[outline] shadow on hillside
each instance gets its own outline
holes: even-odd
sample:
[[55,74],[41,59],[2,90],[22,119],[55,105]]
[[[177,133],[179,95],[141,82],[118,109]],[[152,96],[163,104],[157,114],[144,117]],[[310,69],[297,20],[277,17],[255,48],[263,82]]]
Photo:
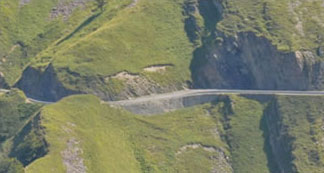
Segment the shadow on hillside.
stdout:
[[[200,42],[200,45],[194,50],[193,55],[192,61],[190,65],[191,75],[192,73],[193,88],[200,88],[204,86],[208,86],[208,84],[199,84],[202,82],[209,82],[207,81],[199,81],[200,76],[199,72],[199,68],[204,67],[205,63],[207,63],[206,55],[207,55],[209,50],[209,46],[212,45],[216,37],[215,33],[217,32],[216,28],[217,24],[222,18],[222,14],[221,3],[218,8],[212,0],[208,0],[204,1],[200,1],[196,4],[192,2],[187,3],[184,7],[185,13],[188,17],[185,22],[185,26],[184,30],[185,30],[190,41],[197,46],[196,44]],[[204,27],[202,28],[197,24],[197,20],[195,15],[197,8],[199,13],[203,19]]]
[[78,26],[74,31],[65,37],[56,44],[56,46],[60,45],[60,44],[74,36],[75,34],[88,25],[99,16],[103,13],[98,13],[96,14],[95,14],[86,19],[83,23]]
[[[263,113],[263,117],[262,118],[260,121],[260,129],[263,131],[264,145],[263,149],[266,154],[267,158],[267,162],[268,162],[267,166],[268,166],[270,172],[280,172],[280,170],[272,149],[270,142],[270,133],[266,118],[266,116],[269,116],[269,112],[271,112],[271,107],[269,104],[265,109]],[[272,103],[267,103],[270,104]]]

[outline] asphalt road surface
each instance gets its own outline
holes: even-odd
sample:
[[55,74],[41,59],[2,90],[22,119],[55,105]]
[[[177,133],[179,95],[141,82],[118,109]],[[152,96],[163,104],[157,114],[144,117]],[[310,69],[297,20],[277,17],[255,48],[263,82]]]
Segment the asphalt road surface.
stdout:
[[[154,100],[177,98],[193,96],[201,96],[214,95],[231,94],[252,95],[277,95],[298,96],[324,96],[324,91],[303,91],[281,90],[234,90],[214,89],[195,89],[191,90],[185,90],[168,93],[145,96],[132,99],[117,101],[110,101],[106,103],[119,104],[131,104],[149,101]],[[50,104],[54,103],[55,102],[51,102],[39,100],[31,98],[28,98],[29,101],[37,103]],[[9,90],[1,89],[0,88],[0,92],[9,92]]]

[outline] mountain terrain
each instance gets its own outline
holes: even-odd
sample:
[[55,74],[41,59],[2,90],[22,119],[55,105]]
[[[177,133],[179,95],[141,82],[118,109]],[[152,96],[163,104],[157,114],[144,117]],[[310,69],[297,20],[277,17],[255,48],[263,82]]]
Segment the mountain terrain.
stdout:
[[[69,173],[102,172],[160,172],[263,173],[324,173],[324,96],[314,96],[235,94],[220,94],[205,101],[206,97],[197,97],[191,100],[179,99],[166,99],[161,103],[137,105],[134,109],[145,109],[143,115],[112,103],[117,101],[190,89],[280,90],[295,91],[320,91],[324,89],[324,2],[319,0],[104,0],[0,0],[0,88],[5,90],[0,92],[0,173],[32,173],[65,172]],[[158,112],[158,107],[164,111]]]

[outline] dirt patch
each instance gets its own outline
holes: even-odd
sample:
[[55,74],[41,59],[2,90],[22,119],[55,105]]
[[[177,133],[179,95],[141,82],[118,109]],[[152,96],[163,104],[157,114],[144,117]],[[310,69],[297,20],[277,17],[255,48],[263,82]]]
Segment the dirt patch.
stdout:
[[60,0],[57,6],[53,8],[52,9],[50,16],[51,19],[55,19],[62,15],[63,19],[63,20],[67,20],[73,12],[76,9],[80,7],[85,7],[86,3],[92,0],[74,0],[71,2],[66,1],[68,0]]
[[14,50],[20,46],[19,44],[15,44],[17,45],[13,45],[10,50],[8,54],[11,54]]
[[294,17],[297,22],[296,26],[295,27],[298,32],[301,36],[305,36],[303,24],[303,22],[302,22],[300,14],[298,12],[297,8],[302,4],[301,1],[296,1],[294,2],[289,2],[288,5],[288,9],[291,14],[293,14]]
[[177,151],[176,155],[177,155],[181,154],[189,149],[196,149],[201,148],[206,151],[209,152],[216,152],[219,150],[213,147],[204,146],[200,144],[188,144],[190,145],[186,145],[182,147]]
[[86,173],[86,167],[84,164],[83,159],[81,156],[81,155],[83,152],[84,151],[80,148],[79,147],[80,141],[79,141],[74,138],[72,138],[67,141],[67,147],[61,154],[63,158],[63,162],[66,167],[66,172],[69,173]]
[[163,72],[167,70],[167,68],[174,66],[172,65],[169,64],[165,65],[157,65],[149,66],[143,69],[145,72]]
[[110,77],[109,78],[117,79],[122,80],[133,80],[139,77],[139,75],[130,73],[126,71],[123,71],[118,73],[114,75],[113,75]]
[[206,146],[199,144],[188,144],[190,145],[186,145],[180,148],[176,155],[182,154],[183,153],[190,149],[196,149],[201,148],[205,151],[212,153],[214,153],[212,157],[209,158],[212,160],[213,160],[213,167],[211,172],[214,173],[222,173],[233,172],[233,170],[230,163],[229,164],[229,159],[224,153],[222,150],[214,147]]
[[21,7],[29,3],[31,0],[20,0],[19,5]]
[[128,7],[128,8],[132,8],[132,7],[136,6],[139,0],[133,0],[133,1]]

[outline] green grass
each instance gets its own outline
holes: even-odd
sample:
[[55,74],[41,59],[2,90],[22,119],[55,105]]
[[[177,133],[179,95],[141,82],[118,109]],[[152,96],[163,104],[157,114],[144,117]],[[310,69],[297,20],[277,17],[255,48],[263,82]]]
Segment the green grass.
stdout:
[[121,128],[118,128],[118,124],[113,121],[113,115],[119,117],[121,113],[106,106],[100,105],[100,101],[94,97],[90,96],[91,97],[77,96],[79,97],[65,99],[61,103],[49,106],[42,111],[41,115],[43,119],[42,125],[46,128],[46,139],[50,144],[48,155],[38,160],[28,167],[26,171],[29,172],[64,172],[65,168],[61,157],[61,153],[67,146],[67,140],[74,138],[81,142],[79,147],[83,149],[83,154],[79,157],[84,157],[84,163],[87,167],[89,172],[104,172],[104,170],[110,170],[113,172],[124,172],[128,170],[135,172],[140,168],[135,159],[134,155],[131,151],[130,146],[125,140],[126,136]]
[[[213,134],[213,129],[217,128],[215,121],[211,116],[207,116],[205,109],[201,106],[166,114],[164,116],[144,117],[134,115],[125,111],[113,108],[105,104],[101,104],[99,100],[93,96],[75,96],[64,99],[55,105],[47,106],[41,111],[42,125],[45,129],[46,135],[46,139],[49,144],[49,153],[44,157],[37,160],[27,167],[26,172],[64,172],[65,168],[63,164],[61,153],[67,148],[67,140],[74,139],[80,141],[79,146],[83,151],[81,157],[83,158],[88,172],[172,172],[190,170],[194,172],[199,169],[204,170],[212,170],[216,160],[210,159],[212,157],[218,157],[217,153],[209,152],[201,149],[189,149],[180,154],[176,154],[181,147],[192,144],[199,144],[217,148],[223,150],[225,154],[229,154],[226,145],[219,136]],[[187,158],[191,155],[192,159]]]
[[[272,41],[272,44],[277,45],[279,49],[285,51],[302,50],[306,49],[313,50],[324,44],[322,39],[324,35],[323,28],[323,16],[324,14],[321,9],[322,4],[321,0],[310,1],[296,0],[291,1],[287,0],[242,0],[238,1],[234,0],[224,1],[225,9],[224,19],[218,24],[217,28],[222,31],[228,34],[233,34],[239,32],[243,32],[250,31],[254,32],[258,35],[263,36]],[[300,22],[302,27],[303,28],[298,27]]]
[[18,172],[22,172],[22,165],[16,159],[12,158],[8,158],[11,149],[13,144],[12,140],[16,134],[18,134],[21,129],[27,124],[30,119],[39,109],[41,105],[29,103],[26,103],[26,98],[24,94],[20,91],[16,90],[13,90],[8,93],[4,93],[0,94],[0,172],[3,173],[8,172],[13,173]]
[[62,36],[72,31],[84,19],[92,14],[91,10],[95,7],[90,2],[83,9],[77,8],[65,22],[62,16],[54,19],[50,19],[52,8],[57,6],[59,0],[50,0],[45,2],[40,0],[34,0],[23,6],[19,5],[20,0],[5,0],[0,2],[0,30],[1,28],[0,58],[2,62],[0,66],[0,70],[5,76],[6,81],[12,86],[19,78],[24,69],[35,56],[47,48]]
[[[280,96],[263,103],[254,100],[232,95],[213,103],[197,106],[155,116],[145,116],[135,115],[121,109],[114,108],[102,103],[98,98],[88,95],[79,95],[66,98],[55,104],[43,107],[41,111],[41,126],[45,133],[45,140],[49,143],[47,155],[36,160],[26,167],[26,172],[65,172],[66,168],[63,162],[63,152],[68,149],[68,141],[78,141],[71,147],[80,149],[78,157],[82,158],[88,172],[209,172],[215,168],[224,172],[237,172],[241,173],[250,172],[279,172],[275,158],[284,153],[274,153],[270,146],[269,135],[273,135],[265,116],[279,116],[272,125],[282,127],[279,131],[282,139],[287,135],[291,136],[293,140],[283,145],[293,145],[283,147],[292,149],[286,152],[294,157],[287,161],[292,163],[291,170],[295,169],[301,172],[320,172],[323,168],[323,160],[322,139],[324,135],[322,129],[323,123],[321,115],[324,111],[321,104],[323,97],[310,97]],[[277,102],[278,107],[272,107],[272,115],[268,114],[268,103],[273,103]],[[214,149],[214,151],[209,151],[205,148]],[[273,113],[278,111],[278,115]]]
[[[323,44],[321,39],[324,35],[322,27],[322,20],[321,1],[282,0],[243,0],[239,1],[233,0],[222,1],[224,8],[223,19],[217,24],[219,18],[211,1],[207,3],[200,3],[201,14],[197,11],[192,14],[185,14],[183,6],[188,3],[195,1],[183,0],[168,0],[164,1],[152,0],[140,0],[136,6],[130,8],[131,0],[109,0],[103,13],[90,11],[95,8],[93,3],[89,3],[84,9],[76,9],[67,21],[63,21],[62,17],[54,20],[49,20],[50,11],[57,4],[57,0],[52,0],[45,3],[35,0],[20,8],[17,0],[5,0],[0,2],[1,13],[0,18],[0,28],[2,32],[0,50],[0,57],[7,56],[6,60],[0,67],[0,71],[4,73],[7,82],[12,85],[19,79],[24,68],[29,65],[35,68],[46,68],[51,62],[59,79],[66,88],[88,93],[109,92],[113,90],[120,93],[128,86],[123,84],[116,86],[116,82],[104,79],[119,72],[124,71],[138,74],[142,77],[148,79],[156,86],[161,86],[165,88],[180,89],[187,81],[191,81],[190,65],[196,46],[201,45],[200,41],[212,44],[222,39],[214,34],[215,29],[228,35],[234,35],[235,33],[253,31],[256,35],[266,37],[281,50],[285,51],[306,50],[314,50]],[[200,31],[195,31],[199,38],[192,44],[187,36],[185,22],[189,15],[193,16]],[[175,65],[163,73],[146,73],[142,68],[159,64],[170,64]],[[22,45],[10,52],[11,48],[18,43]],[[298,31],[298,26],[302,26],[303,31]],[[290,7],[300,3],[295,9]]]
[[[27,167],[27,172],[61,172],[65,170],[62,159],[62,153],[67,147],[67,140],[74,139],[80,141],[79,146],[83,151],[82,157],[89,172],[131,172],[209,172],[214,169],[222,169],[225,173],[233,170],[239,172],[269,172],[267,154],[264,148],[265,144],[264,133],[260,126],[265,106],[259,102],[236,96],[229,96],[233,106],[232,112],[226,110],[230,104],[222,101],[217,103],[198,106],[160,115],[147,117],[132,114],[119,109],[112,108],[105,104],[101,104],[95,96],[73,96],[64,99],[56,104],[47,106],[41,111],[42,125],[46,130],[46,139],[49,144],[49,153],[43,158],[37,160]],[[222,161],[218,152],[207,152],[201,146],[214,148],[221,151],[225,157],[229,157],[228,162],[224,157]],[[198,145],[198,148],[191,148],[192,145]],[[187,146],[187,149],[180,149]]]
[[23,167],[17,160],[13,159],[1,158],[0,156],[1,161],[0,162],[0,173],[23,173],[24,171]]
[[40,105],[30,103],[26,103],[26,98],[24,94],[20,91],[16,90],[14,90],[10,92],[5,94],[0,95],[0,143],[3,144],[3,142],[14,136],[26,123],[29,119],[40,107]]
[[[184,27],[182,11],[182,0],[172,1],[157,1],[143,0],[139,1],[137,5],[132,8],[126,7],[132,1],[126,0],[121,2],[109,2],[105,11],[93,19],[90,23],[85,20],[72,32],[63,37],[59,43],[51,46],[47,50],[40,53],[32,64],[36,68],[46,67],[48,63],[52,63],[57,72],[60,79],[66,87],[85,91],[90,89],[86,84],[89,80],[101,85],[101,88],[107,89],[111,83],[100,84],[100,78],[104,78],[122,71],[127,71],[133,73],[138,73],[143,77],[149,78],[151,80],[165,86],[174,85],[182,85],[185,81],[190,80],[190,73],[189,66],[192,54],[193,48],[184,31]],[[169,68],[162,76],[158,73],[152,74],[146,74],[143,69],[148,66],[159,64],[173,64],[174,68]],[[122,6],[116,9],[117,4],[125,4]]]
[[290,136],[292,139],[291,143],[285,145],[291,145],[292,149],[291,153],[293,158],[292,163],[295,167],[296,171],[301,172],[321,172],[324,167],[324,163],[323,156],[324,158],[323,141],[324,134],[323,131],[323,115],[324,109],[323,104],[323,97],[293,97],[280,96],[278,99],[279,110],[282,126],[287,128],[281,129],[281,133]]
[[263,136],[264,131],[260,128],[260,124],[263,116],[264,105],[256,101],[245,99],[241,97],[233,96],[231,98],[232,110],[233,112],[225,116],[227,123],[228,128],[226,128],[227,141],[231,149],[231,152],[233,164],[233,171],[243,173],[256,172],[260,173],[265,172],[269,172],[269,168],[267,166],[267,156],[265,152],[264,153],[265,140]]

